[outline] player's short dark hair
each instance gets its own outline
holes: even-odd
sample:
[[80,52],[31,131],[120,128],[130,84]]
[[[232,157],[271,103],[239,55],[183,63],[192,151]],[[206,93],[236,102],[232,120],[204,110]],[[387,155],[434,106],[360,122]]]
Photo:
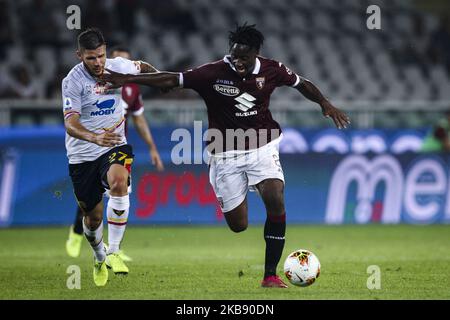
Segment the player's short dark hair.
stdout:
[[123,45],[116,45],[112,47],[111,47],[109,51],[111,54],[116,51],[121,52],[125,52],[129,54],[131,54],[131,52],[129,48]]
[[89,28],[81,32],[78,36],[78,48],[81,49],[94,50],[101,46],[106,44],[106,42],[101,31],[99,29],[95,28]]
[[263,45],[264,39],[263,35],[260,31],[256,29],[256,25],[249,25],[247,23],[243,24],[245,25],[237,26],[235,31],[229,31],[229,44],[231,48],[235,43],[246,45],[259,51],[260,47]]

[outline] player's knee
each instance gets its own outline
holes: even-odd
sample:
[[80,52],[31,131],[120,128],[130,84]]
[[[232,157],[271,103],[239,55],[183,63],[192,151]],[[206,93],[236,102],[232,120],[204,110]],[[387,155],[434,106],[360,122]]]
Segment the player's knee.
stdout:
[[231,225],[229,226],[232,231],[236,233],[238,233],[242,232],[246,230],[248,226],[248,224],[244,223],[239,223],[241,224],[237,224]]
[[85,223],[87,227],[91,230],[96,230],[100,225],[102,221],[102,216],[98,216],[94,215],[92,216],[86,216],[85,219]]
[[128,188],[128,183],[127,177],[119,175],[112,177],[110,182],[109,183],[111,192],[116,193],[126,193]]

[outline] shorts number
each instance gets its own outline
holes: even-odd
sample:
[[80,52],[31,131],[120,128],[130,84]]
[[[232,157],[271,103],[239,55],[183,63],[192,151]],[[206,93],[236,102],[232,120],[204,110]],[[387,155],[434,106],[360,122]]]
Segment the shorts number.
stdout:
[[273,155],[274,161],[276,165],[280,168],[281,168],[281,166],[279,158],[277,155]]
[[115,152],[110,155],[109,157],[109,161],[110,163],[115,161],[117,154],[119,154],[120,155],[118,159],[116,160],[121,161],[122,161],[129,156],[128,155],[128,154],[119,151],[118,153]]

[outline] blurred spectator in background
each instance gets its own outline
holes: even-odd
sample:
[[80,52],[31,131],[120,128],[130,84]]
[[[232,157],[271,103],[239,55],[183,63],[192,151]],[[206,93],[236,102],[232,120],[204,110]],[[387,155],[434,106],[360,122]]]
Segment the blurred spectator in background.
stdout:
[[416,14],[413,16],[412,33],[415,36],[412,38],[406,38],[404,46],[401,49],[396,56],[396,61],[398,64],[413,65],[418,65],[425,73],[427,70],[427,57],[429,48],[430,37],[426,30],[423,16],[419,14]]
[[144,2],[147,8],[152,20],[155,22],[165,30],[169,29],[184,33],[190,33],[194,32],[198,30],[195,20],[191,13],[184,5],[182,6],[174,0],[158,0],[156,1],[152,1]]
[[33,0],[31,4],[23,6],[20,10],[20,15],[21,35],[23,40],[27,46],[31,47],[48,45],[57,46],[59,45],[59,39],[56,35],[56,30],[58,30],[55,18],[53,14],[54,10],[51,4],[44,0]]
[[70,70],[71,69],[70,67],[59,64],[57,67],[56,74],[48,84],[45,89],[45,97],[49,99],[61,99],[61,85],[62,81],[66,76]]
[[[241,0],[238,7],[232,5],[235,1],[225,1],[143,0],[0,0],[0,97],[5,90],[5,78],[9,78],[9,68],[26,60],[28,66],[33,66],[32,80],[38,82],[39,91],[43,96],[52,97],[60,94],[54,83],[59,76],[56,64],[56,56],[61,64],[73,65],[76,61],[73,53],[72,42],[78,32],[66,28],[66,7],[71,4],[80,5],[82,29],[90,26],[100,28],[108,39],[108,44],[128,43],[140,57],[152,61],[160,68],[176,70],[187,70],[202,61],[218,59],[226,46],[216,35],[223,32],[237,20],[259,21],[270,35],[265,52],[286,61],[289,65],[312,72],[313,78],[331,88],[332,92],[343,99],[355,100],[355,91],[360,99],[415,99],[450,100],[450,90],[446,90],[450,79],[446,71],[450,72],[450,21],[447,0],[438,0],[433,12],[422,12],[421,7],[414,1],[395,1],[383,13],[383,22],[396,27],[388,28],[388,32],[371,33],[372,37],[367,37],[366,28],[361,28],[359,10],[364,16],[367,5],[365,1],[350,1],[346,6],[334,1],[322,1],[312,4],[299,4],[303,1],[276,1],[268,7],[255,0]],[[143,88],[143,98],[174,98],[197,97],[195,93],[187,90],[176,90],[162,96],[158,90]],[[417,90],[408,81],[418,76],[417,67],[424,78],[414,83],[424,90]],[[427,26],[438,18],[437,13],[442,15],[439,26],[432,30]],[[53,57],[54,63],[41,63],[49,60],[41,57]],[[389,87],[387,97],[381,93]],[[302,32],[285,33],[291,29]],[[348,11],[350,2],[353,9]],[[316,43],[309,47],[308,42]],[[428,76],[432,81],[425,81]],[[410,71],[414,77],[409,78]]]
[[0,59],[4,59],[6,51],[6,47],[11,44],[12,44],[13,40],[13,34],[11,20],[9,13],[9,5],[7,0],[0,0]]
[[28,70],[24,65],[16,65],[11,67],[9,76],[7,79],[6,88],[4,92],[2,93],[2,97],[7,98],[39,98],[39,89],[36,82],[32,80],[32,79]]
[[450,109],[448,109],[445,114],[445,116],[436,123],[429,131],[424,139],[421,150],[423,152],[450,152]]
[[445,16],[441,18],[441,20],[438,29],[434,31],[431,35],[430,48],[430,58],[434,64],[444,64],[446,67],[448,72],[450,72],[450,20],[449,16]]
[[[99,29],[103,32],[105,39],[107,39],[112,43],[116,37],[117,29],[114,24],[115,19],[113,9],[110,5],[110,1],[88,1],[85,6],[82,7],[82,26],[85,28],[90,27],[94,27]],[[128,23],[132,23],[129,20]]]
[[135,26],[136,12],[139,6],[138,0],[117,0],[116,3],[115,9],[118,20],[119,25],[119,29],[124,31],[127,37],[132,37],[135,30]]
[[8,87],[8,77],[6,74],[6,72],[0,72],[0,99],[2,98],[6,98]]

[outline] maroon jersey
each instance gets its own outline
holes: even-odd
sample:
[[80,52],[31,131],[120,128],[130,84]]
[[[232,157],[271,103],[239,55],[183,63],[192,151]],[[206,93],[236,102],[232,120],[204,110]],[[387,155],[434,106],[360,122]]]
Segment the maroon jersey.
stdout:
[[[180,85],[185,88],[193,89],[203,98],[207,107],[208,120],[210,129],[219,129],[226,138],[226,129],[241,129],[245,130],[252,129],[259,133],[262,129],[268,133],[266,143],[279,136],[281,129],[279,125],[272,117],[269,107],[270,97],[275,88],[285,85],[295,86],[299,83],[301,78],[286,67],[281,62],[261,57],[257,57],[253,73],[243,78],[237,74],[229,56],[225,56],[223,60],[209,63],[183,73],[180,80]],[[239,149],[235,144],[232,148],[224,141],[225,150]],[[275,129],[278,133],[276,137],[272,137],[270,129]],[[265,144],[263,140],[258,139],[257,148]],[[250,148],[247,141],[244,149]]]
[[[124,106],[125,113],[125,117],[128,121],[128,116],[131,114],[136,116],[142,114],[144,111],[142,96],[138,85],[133,83],[129,83],[122,86],[122,99]],[[125,131],[127,134],[127,121],[125,121]]]

